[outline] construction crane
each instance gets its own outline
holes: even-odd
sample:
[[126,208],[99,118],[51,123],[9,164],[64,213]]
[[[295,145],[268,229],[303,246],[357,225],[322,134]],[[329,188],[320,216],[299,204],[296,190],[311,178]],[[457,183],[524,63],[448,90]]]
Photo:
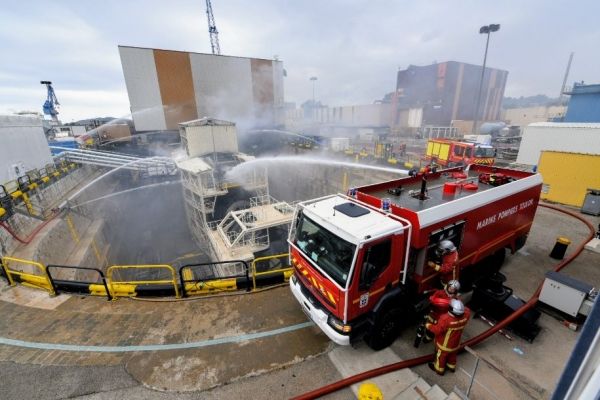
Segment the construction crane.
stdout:
[[215,21],[214,16],[212,9],[211,0],[206,0],[206,10],[208,22],[209,32],[212,51],[212,54],[217,55],[221,55],[218,36],[218,32]]
[[58,109],[59,103],[54,91],[51,81],[40,81],[40,84],[46,85],[47,89],[47,98],[43,106],[44,114],[52,116],[52,120],[58,123],[58,119],[57,115],[59,114]]

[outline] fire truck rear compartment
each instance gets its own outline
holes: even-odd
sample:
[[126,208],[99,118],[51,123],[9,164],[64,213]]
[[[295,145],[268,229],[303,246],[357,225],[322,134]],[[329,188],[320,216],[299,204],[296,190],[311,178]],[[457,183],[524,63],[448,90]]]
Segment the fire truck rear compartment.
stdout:
[[[426,182],[424,194],[422,191],[423,179],[405,178],[400,180],[387,182],[385,186],[375,186],[371,191],[369,187],[359,189],[361,192],[380,199],[384,199],[389,198],[392,204],[418,212],[424,210],[462,198],[463,198],[492,189],[494,186],[485,183],[481,183],[479,177],[481,173],[479,170],[470,170],[465,172],[466,178],[454,178],[452,173],[440,173],[426,175],[424,178]],[[449,186],[454,189],[448,190]]]

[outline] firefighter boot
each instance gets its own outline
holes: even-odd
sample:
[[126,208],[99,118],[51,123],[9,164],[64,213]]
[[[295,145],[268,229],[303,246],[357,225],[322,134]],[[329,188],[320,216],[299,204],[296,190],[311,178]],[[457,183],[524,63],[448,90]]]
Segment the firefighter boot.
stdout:
[[436,369],[434,363],[430,362],[429,361],[428,366],[429,368],[437,374],[441,376],[443,376],[445,371],[441,371],[441,372]]

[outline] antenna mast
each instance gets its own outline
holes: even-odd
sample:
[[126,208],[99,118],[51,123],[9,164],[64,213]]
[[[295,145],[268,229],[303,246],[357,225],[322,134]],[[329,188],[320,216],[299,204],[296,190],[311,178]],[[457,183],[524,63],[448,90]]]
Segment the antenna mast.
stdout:
[[206,9],[210,39],[211,44],[212,54],[217,55],[221,54],[218,36],[218,32],[215,21],[214,16],[212,9],[211,0],[206,0]]

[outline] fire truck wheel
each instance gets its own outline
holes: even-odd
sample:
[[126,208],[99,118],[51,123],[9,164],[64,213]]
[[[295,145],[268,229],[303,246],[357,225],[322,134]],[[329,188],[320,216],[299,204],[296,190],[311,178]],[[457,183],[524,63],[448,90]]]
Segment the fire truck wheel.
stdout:
[[527,240],[528,236],[526,235],[522,235],[515,240],[515,251],[517,251],[521,249],[525,244]]
[[504,248],[498,250],[490,256],[487,258],[489,259],[487,269],[492,273],[498,272],[501,268],[504,263],[506,254],[506,252]]
[[401,320],[401,311],[397,308],[389,308],[381,311],[377,316],[374,323],[369,332],[365,337],[366,342],[370,348],[376,351],[381,350],[391,345],[398,336],[401,326],[400,322]]

